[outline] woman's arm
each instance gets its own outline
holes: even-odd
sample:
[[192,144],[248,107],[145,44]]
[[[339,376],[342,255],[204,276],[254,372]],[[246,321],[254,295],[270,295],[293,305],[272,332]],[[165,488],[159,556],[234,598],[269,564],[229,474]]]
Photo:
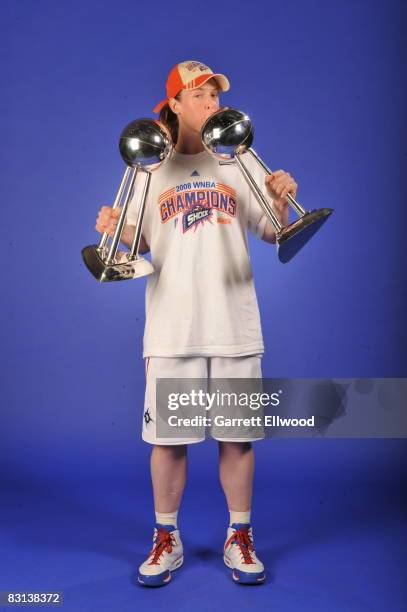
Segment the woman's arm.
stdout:
[[[268,193],[273,199],[273,203],[272,207],[279,221],[283,227],[288,224],[289,216],[289,204],[286,196],[289,192],[295,199],[298,186],[290,174],[282,170],[278,170],[270,175],[266,175],[265,180]],[[276,232],[271,222],[267,220],[264,233],[262,239],[269,243],[276,243]]]
[[[135,226],[126,224],[123,230],[121,238],[121,242],[130,249],[132,245],[134,239],[135,231]],[[141,235],[139,247],[139,253],[142,254],[149,252],[149,246],[146,241],[143,235]]]
[[[279,221],[283,227],[288,224],[289,214],[289,207],[287,201],[284,202],[274,201],[272,207],[275,214]],[[262,239],[263,240],[269,243],[276,243],[276,233],[274,227],[271,222],[267,219],[264,233]]]

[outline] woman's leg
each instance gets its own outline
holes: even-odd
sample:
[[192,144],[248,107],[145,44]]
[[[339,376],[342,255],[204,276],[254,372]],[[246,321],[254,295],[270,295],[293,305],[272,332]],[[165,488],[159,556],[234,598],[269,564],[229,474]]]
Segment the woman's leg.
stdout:
[[254,469],[254,452],[250,442],[219,442],[220,468],[220,478],[227,501],[230,514],[230,521],[223,550],[224,562],[232,571],[233,581],[248,584],[261,584],[265,579],[265,572],[264,565],[256,555],[251,524],[251,506]]
[[223,442],[219,441],[219,472],[220,480],[227,502],[229,510],[240,512],[247,512],[251,507],[254,470],[254,453],[251,442]]
[[168,513],[173,512],[179,508],[186,481],[187,473],[187,444],[179,445],[154,445],[151,454],[150,464],[153,489],[155,512]]
[[138,568],[138,582],[145,586],[159,586],[167,584],[171,579],[171,572],[181,567],[183,560],[183,548],[177,524],[177,515],[186,479],[187,458],[186,445],[153,445],[150,462],[156,520],[153,539],[153,546],[146,560]]

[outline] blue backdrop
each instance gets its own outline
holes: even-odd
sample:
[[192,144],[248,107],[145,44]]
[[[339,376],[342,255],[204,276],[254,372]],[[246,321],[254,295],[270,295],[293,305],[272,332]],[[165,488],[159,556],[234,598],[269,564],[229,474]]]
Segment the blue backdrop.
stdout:
[[[67,609],[130,609],[134,604],[151,609],[204,607],[203,597],[217,597],[209,606],[271,606],[280,610],[401,610],[406,596],[401,582],[403,506],[399,485],[406,471],[404,440],[315,440],[267,441],[257,445],[257,476],[253,508],[259,548],[274,577],[256,592],[238,590],[223,572],[220,554],[228,516],[216,474],[216,447],[212,440],[192,448],[189,482],[180,516],[191,561],[170,587],[173,594],[137,590],[132,575],[150,546],[153,511],[149,475],[149,446],[140,440],[145,379],[142,352],[145,279],[101,285],[94,280],[81,262],[80,248],[100,240],[94,228],[99,206],[112,203],[123,172],[117,138],[128,121],[152,114],[152,107],[164,97],[167,72],[178,61],[195,58],[230,77],[231,89],[221,100],[251,114],[256,132],[254,147],[272,169],[287,169],[299,183],[298,200],[308,209],[331,206],[336,212],[303,251],[287,265],[279,264],[274,247],[251,237],[251,254],[266,346],[262,373],[267,377],[407,377],[405,241],[406,95],[402,74],[405,58],[405,3],[394,0],[295,0],[248,3],[219,1],[163,3],[23,0],[2,2],[1,36],[6,48],[2,72],[1,129],[3,271],[2,326],[3,367],[0,462],[3,487],[2,545],[4,565],[0,589],[64,589]],[[383,555],[391,560],[384,570]]]

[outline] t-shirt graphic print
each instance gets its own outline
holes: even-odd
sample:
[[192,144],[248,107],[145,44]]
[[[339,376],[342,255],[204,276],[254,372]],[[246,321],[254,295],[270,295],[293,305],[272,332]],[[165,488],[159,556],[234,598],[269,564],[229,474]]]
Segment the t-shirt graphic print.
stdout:
[[175,227],[179,224],[179,229],[184,233],[188,231],[195,231],[206,222],[213,223],[231,223],[236,216],[237,201],[236,190],[227,184],[215,181],[209,177],[198,179],[192,176],[190,181],[178,184],[159,195],[158,202],[162,223],[174,222]]

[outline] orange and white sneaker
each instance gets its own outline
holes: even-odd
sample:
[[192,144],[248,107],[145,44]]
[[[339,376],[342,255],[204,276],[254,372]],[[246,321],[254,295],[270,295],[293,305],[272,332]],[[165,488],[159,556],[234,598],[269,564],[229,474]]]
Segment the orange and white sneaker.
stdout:
[[265,581],[265,571],[264,566],[261,561],[257,558],[254,548],[252,529],[250,524],[243,524],[235,523],[228,528],[226,541],[224,547],[224,561],[227,567],[232,568],[232,577],[234,581],[243,584],[259,584]]
[[153,546],[145,562],[140,565],[138,572],[138,581],[141,585],[153,587],[167,584],[171,579],[171,571],[179,568],[183,562],[183,548],[179,531],[175,526],[157,524],[154,529]]

